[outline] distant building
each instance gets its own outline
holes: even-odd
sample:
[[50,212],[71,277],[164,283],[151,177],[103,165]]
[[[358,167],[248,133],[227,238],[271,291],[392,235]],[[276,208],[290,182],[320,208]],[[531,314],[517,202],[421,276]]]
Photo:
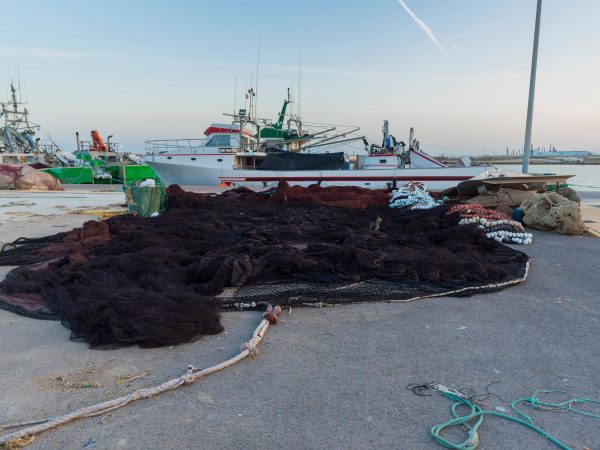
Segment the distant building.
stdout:
[[592,153],[588,151],[582,150],[577,150],[565,151],[557,150],[553,149],[552,151],[547,151],[533,150],[531,154],[531,158],[585,158],[592,155]]

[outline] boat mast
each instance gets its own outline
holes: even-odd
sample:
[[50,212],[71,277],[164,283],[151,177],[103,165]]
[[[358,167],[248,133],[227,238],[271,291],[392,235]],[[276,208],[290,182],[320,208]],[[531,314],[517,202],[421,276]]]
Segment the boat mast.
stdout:
[[409,138],[408,143],[408,147],[409,151],[413,148],[414,132],[414,128],[412,127],[410,127]]
[[389,124],[388,120],[384,120],[384,123],[382,129],[383,135],[383,139],[382,148],[385,148],[388,141],[389,135]]
[[255,116],[256,118],[255,112],[253,113],[254,109],[256,106],[255,100],[256,94],[255,88],[251,87],[248,92],[249,98],[249,115],[247,118],[246,122],[240,120],[240,144],[242,147],[243,132],[243,128],[246,123],[255,123]]
[[243,152],[243,129],[244,123],[242,117],[243,117],[242,112],[245,114],[247,112],[244,110],[240,110],[240,113],[238,117],[239,119],[239,152]]
[[[21,127],[24,122],[25,126],[25,131],[29,130],[30,126],[28,120],[28,111],[26,107],[23,108],[23,111],[19,111],[19,106],[25,104],[21,101],[17,99],[17,90],[21,90],[15,88],[14,84],[11,81],[10,85],[11,97],[8,104],[2,103],[2,107],[5,118],[5,122],[8,126],[8,124],[17,130]],[[12,111],[7,108],[10,104],[12,107]]]

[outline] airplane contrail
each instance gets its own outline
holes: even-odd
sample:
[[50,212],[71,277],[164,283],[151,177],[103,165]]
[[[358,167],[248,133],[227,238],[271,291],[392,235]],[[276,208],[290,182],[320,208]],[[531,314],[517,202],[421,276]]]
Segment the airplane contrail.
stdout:
[[443,53],[446,53],[445,48],[441,44],[436,37],[433,32],[425,22],[418,17],[416,15],[409,7],[404,0],[397,0],[400,4],[405,10],[407,13],[413,20],[416,24],[430,39]]

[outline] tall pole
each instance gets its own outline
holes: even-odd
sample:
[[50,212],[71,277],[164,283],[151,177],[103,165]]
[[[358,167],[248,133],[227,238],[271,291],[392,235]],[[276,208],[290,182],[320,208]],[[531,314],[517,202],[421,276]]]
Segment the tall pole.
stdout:
[[542,0],[537,0],[537,7],[535,29],[533,50],[532,59],[529,94],[527,116],[524,149],[522,163],[522,173],[527,175],[529,167],[530,150],[531,144],[531,137],[533,113],[535,89],[537,67],[538,51]]

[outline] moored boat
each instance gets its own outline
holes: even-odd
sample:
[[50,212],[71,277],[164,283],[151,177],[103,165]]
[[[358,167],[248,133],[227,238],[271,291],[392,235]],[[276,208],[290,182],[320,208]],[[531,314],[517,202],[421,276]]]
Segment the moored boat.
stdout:
[[0,119],[4,122],[0,129],[0,164],[16,166],[15,170],[27,165],[50,174],[64,184],[121,183],[131,181],[139,181],[149,178],[155,178],[156,174],[150,166],[142,164],[141,156],[123,151],[120,145],[111,141],[112,135],[104,141],[96,129],[90,132],[91,139],[81,141],[77,132],[77,151],[72,153],[59,146],[48,134],[45,138],[40,136],[41,126],[31,121],[26,104],[22,101],[20,86],[10,82],[10,98],[5,102],[0,102]]
[[[383,141],[381,145],[370,144],[364,137],[349,137],[347,132],[331,137],[325,137],[302,129],[301,121],[296,117],[292,121],[298,125],[298,130],[289,131],[281,132],[287,99],[278,120],[274,123],[261,126],[243,110],[233,116],[232,124],[214,123],[204,131],[205,139],[150,140],[146,142],[145,162],[151,166],[166,184],[243,187],[256,188],[269,188],[284,180],[291,185],[356,186],[374,189],[386,189],[398,187],[411,181],[422,182],[431,191],[441,191],[476,177],[486,177],[497,173],[497,169],[487,166],[470,166],[467,160],[454,167],[449,167],[422,151],[411,127],[408,148],[403,142],[399,142],[390,134],[388,121],[384,121],[383,132]],[[361,139],[365,147],[356,155],[356,147],[350,148],[347,144]],[[245,124],[256,125],[257,132],[253,133],[246,129]]]

